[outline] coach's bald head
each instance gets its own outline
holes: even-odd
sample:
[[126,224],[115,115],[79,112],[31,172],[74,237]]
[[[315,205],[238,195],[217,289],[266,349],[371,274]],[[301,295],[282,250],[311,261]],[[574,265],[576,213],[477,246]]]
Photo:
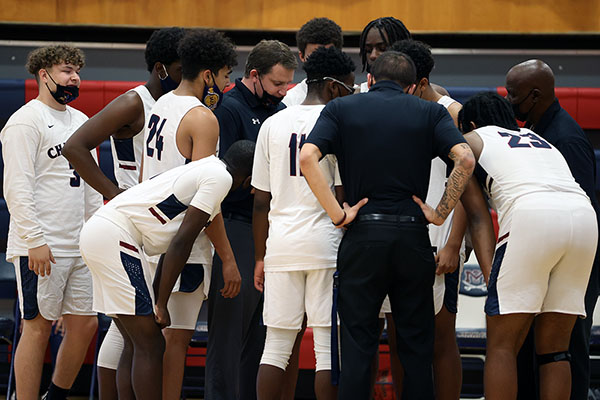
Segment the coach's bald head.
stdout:
[[517,119],[535,124],[553,102],[555,98],[554,87],[554,75],[552,69],[543,61],[534,59],[523,62],[511,68],[506,76],[506,88],[508,92],[506,98],[513,106],[513,110]]

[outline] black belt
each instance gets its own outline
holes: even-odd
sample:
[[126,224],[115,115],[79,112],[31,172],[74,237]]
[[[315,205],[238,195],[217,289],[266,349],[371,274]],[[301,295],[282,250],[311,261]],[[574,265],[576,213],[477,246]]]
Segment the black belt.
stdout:
[[238,213],[228,212],[222,212],[222,215],[224,219],[229,219],[243,222],[248,223],[252,223],[252,218]]
[[413,223],[426,224],[426,220],[422,217],[408,216],[399,215],[381,214],[365,214],[357,216],[357,221],[361,222],[370,221],[377,221],[399,223]]

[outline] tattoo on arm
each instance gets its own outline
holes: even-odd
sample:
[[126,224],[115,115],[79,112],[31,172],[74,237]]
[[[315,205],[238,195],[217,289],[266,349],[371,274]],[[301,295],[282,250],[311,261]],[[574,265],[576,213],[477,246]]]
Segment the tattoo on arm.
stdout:
[[474,158],[470,148],[467,144],[464,143],[459,145],[459,151],[451,151],[449,157],[453,160],[455,164],[448,179],[446,188],[442,197],[435,211],[440,218],[445,219],[456,205],[462,194],[472,174],[474,166]]

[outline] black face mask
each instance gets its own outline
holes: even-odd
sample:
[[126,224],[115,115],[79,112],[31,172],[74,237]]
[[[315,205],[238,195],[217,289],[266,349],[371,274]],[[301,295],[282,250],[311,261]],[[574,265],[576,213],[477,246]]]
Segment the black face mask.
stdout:
[[534,89],[531,89],[531,90],[525,98],[520,102],[515,104],[511,103],[511,106],[515,116],[517,120],[521,121],[526,122],[529,114],[535,105],[535,103],[533,104],[532,105],[530,109],[525,113],[520,111],[520,107],[527,99],[533,92]]
[[167,71],[165,66],[163,64],[163,68],[166,76],[163,79],[159,76],[161,87],[163,91],[164,95],[165,94],[177,88],[178,87],[178,83],[173,80],[169,75]]
[[261,80],[259,77],[259,82],[261,86],[263,93],[261,97],[259,97],[256,93],[256,86],[255,89],[255,95],[256,97],[263,106],[268,109],[276,109],[279,104],[283,99],[283,97],[278,97],[273,95],[269,93],[265,90]]
[[45,83],[50,93],[55,100],[60,104],[65,105],[71,102],[76,99],[79,95],[79,88],[76,86],[64,86],[56,83],[49,73],[48,75],[52,81],[56,86],[56,91],[53,92],[48,86],[47,83]]

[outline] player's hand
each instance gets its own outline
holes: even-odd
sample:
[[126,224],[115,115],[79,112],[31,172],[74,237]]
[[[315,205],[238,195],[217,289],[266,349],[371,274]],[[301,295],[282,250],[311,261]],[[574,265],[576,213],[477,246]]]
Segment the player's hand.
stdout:
[[436,265],[436,274],[441,275],[447,273],[451,273],[455,271],[459,264],[459,257],[460,248],[456,248],[450,245],[446,245],[441,249],[435,257]]
[[60,334],[60,336],[64,336],[65,332],[63,317],[62,316],[57,320],[53,321],[52,323],[54,334]]
[[226,298],[232,298],[238,295],[240,291],[241,287],[241,276],[238,269],[237,265],[234,261],[230,263],[223,263],[222,270],[224,283],[224,287],[220,291],[221,295]]
[[170,317],[167,307],[156,304],[154,308],[154,313],[155,321],[160,327],[162,329],[169,326],[171,324]]
[[428,222],[438,226],[442,224],[446,220],[440,216],[432,207],[425,203],[419,198],[413,195],[413,201],[419,205],[425,217]]
[[256,289],[262,293],[264,289],[264,260],[260,260],[262,261],[256,261],[254,272],[254,285]]
[[43,276],[50,275],[51,271],[51,263],[56,263],[52,253],[48,245],[44,243],[44,245],[34,248],[28,250],[28,265],[29,269],[33,271],[37,275]]
[[339,228],[343,227],[354,221],[359,210],[368,202],[368,198],[364,198],[357,203],[353,206],[351,208],[347,202],[343,202],[343,209],[345,212],[346,216],[343,223],[337,226]]

